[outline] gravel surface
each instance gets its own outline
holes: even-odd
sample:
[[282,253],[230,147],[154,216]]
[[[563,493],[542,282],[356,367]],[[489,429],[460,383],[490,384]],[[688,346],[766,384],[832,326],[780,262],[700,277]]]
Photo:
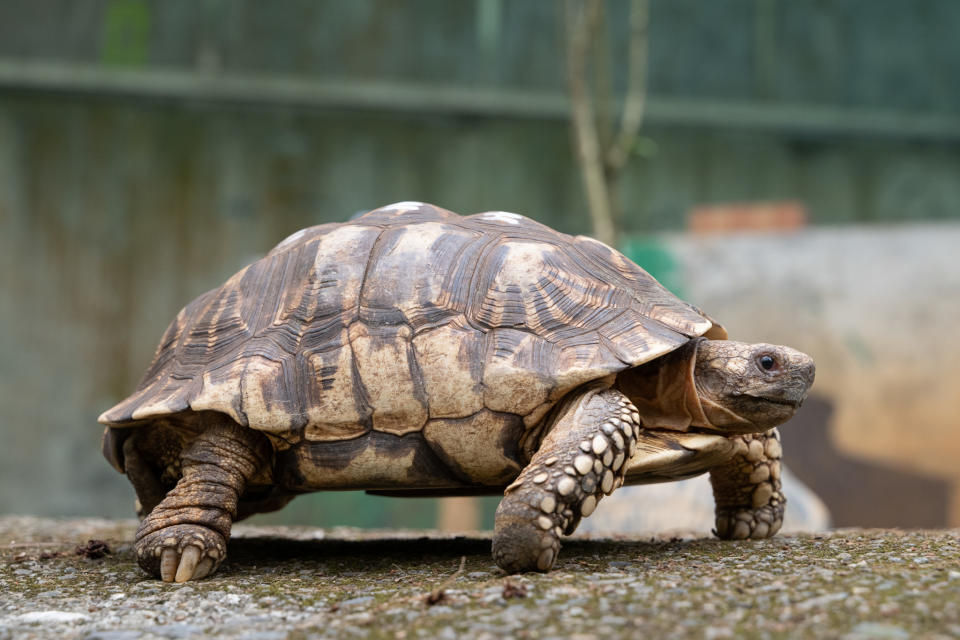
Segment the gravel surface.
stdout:
[[[0,640],[43,637],[124,640],[155,638],[227,637],[266,640],[289,638],[620,638],[960,638],[960,530],[913,532],[882,530],[848,530],[825,534],[780,537],[764,542],[724,542],[708,539],[572,539],[566,543],[553,573],[505,577],[489,558],[489,536],[454,537],[423,533],[236,526],[227,560],[216,575],[196,583],[169,585],[146,577],[135,565],[129,542],[136,526],[134,521],[79,520],[3,517],[0,521]],[[98,558],[103,546],[88,541],[105,540],[112,551]]]

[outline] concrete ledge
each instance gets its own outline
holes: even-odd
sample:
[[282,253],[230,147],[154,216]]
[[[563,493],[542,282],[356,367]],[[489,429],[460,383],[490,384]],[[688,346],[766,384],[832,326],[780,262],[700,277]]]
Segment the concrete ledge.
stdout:
[[[855,530],[736,543],[704,539],[629,538],[567,541],[554,572],[506,578],[491,562],[488,536],[449,537],[431,533],[236,527],[228,561],[215,576],[197,583],[171,586],[145,577],[135,565],[128,541],[136,525],[133,521],[74,520],[4,517],[0,521],[0,638],[93,638],[113,639],[206,637],[271,638],[418,637],[441,638],[563,637],[590,638],[666,637],[691,638],[758,637],[955,637],[960,634],[960,530],[925,531]],[[100,560],[77,556],[74,548],[91,537],[105,539],[114,551]]]

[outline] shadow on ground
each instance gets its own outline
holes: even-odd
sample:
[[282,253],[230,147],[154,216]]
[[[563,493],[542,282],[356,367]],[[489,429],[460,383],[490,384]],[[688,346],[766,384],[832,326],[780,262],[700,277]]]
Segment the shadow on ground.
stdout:
[[[292,540],[276,536],[243,536],[233,538],[228,545],[229,566],[238,568],[247,565],[269,566],[282,564],[291,560],[321,563],[333,562],[344,565],[355,565],[376,571],[404,565],[422,566],[424,562],[453,565],[465,556],[492,564],[490,537],[459,536],[448,538],[434,536],[348,540],[344,539]],[[598,539],[569,539],[564,542],[560,562],[566,560],[587,562],[608,557],[641,556],[649,560],[656,560],[679,549],[725,544],[717,540],[684,540],[678,539],[655,541]]]

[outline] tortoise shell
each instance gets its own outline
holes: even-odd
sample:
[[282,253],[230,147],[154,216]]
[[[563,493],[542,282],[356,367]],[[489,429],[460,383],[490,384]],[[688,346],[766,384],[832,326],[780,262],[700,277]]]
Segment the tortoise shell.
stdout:
[[514,415],[530,430],[569,390],[659,357],[697,336],[725,337],[725,331],[696,308],[680,300],[623,255],[594,239],[565,235],[525,217],[508,212],[487,212],[466,217],[423,203],[400,203],[380,208],[347,223],[318,225],[292,234],[265,256],[182,309],[165,333],[150,366],[133,394],[99,417],[109,427],[137,426],[178,414],[212,411],[224,413],[240,424],[266,433],[281,447],[297,441],[344,441],[372,432],[400,435],[421,431],[431,422],[467,418],[486,411]]

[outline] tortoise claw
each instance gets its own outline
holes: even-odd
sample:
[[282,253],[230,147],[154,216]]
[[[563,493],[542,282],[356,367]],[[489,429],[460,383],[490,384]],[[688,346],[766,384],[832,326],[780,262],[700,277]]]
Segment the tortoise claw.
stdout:
[[177,525],[158,530],[135,541],[135,548],[140,566],[149,573],[160,578],[165,582],[175,582],[179,583],[203,578],[214,572],[225,556],[225,540],[220,534],[208,528],[197,525]]
[[160,573],[161,579],[165,582],[172,582],[178,567],[179,561],[179,557],[175,549],[171,548],[166,548],[162,550],[160,565]]
[[204,578],[211,573],[215,568],[214,561],[209,558],[203,558],[197,565],[193,575],[193,580],[198,580]]
[[190,545],[185,548],[181,555],[179,564],[174,579],[177,582],[185,582],[194,577],[195,570],[202,554],[202,550],[196,546]]

